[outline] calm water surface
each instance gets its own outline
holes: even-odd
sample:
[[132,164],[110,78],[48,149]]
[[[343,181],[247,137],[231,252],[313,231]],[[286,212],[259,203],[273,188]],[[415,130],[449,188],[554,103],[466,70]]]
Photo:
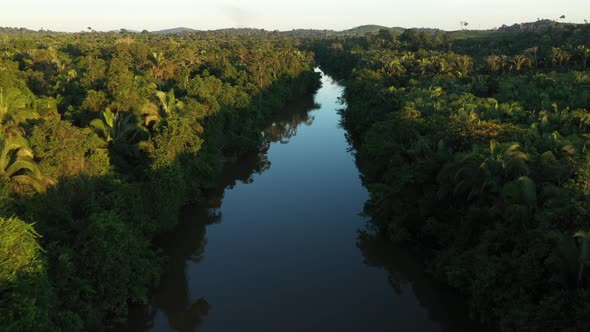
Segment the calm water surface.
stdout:
[[425,276],[421,264],[404,250],[392,248],[377,236],[358,232],[364,228],[367,220],[359,215],[368,196],[362,184],[337,113],[342,87],[324,75],[323,86],[317,93],[291,105],[289,109],[279,113],[265,132],[271,143],[267,153],[246,158],[226,168],[218,190],[211,192],[206,206],[188,206],[183,211],[180,226],[162,239],[162,246],[169,259],[160,287],[155,292],[148,307],[135,309],[131,315],[129,329],[140,331],[470,331],[481,330],[466,318],[468,311],[456,294]]

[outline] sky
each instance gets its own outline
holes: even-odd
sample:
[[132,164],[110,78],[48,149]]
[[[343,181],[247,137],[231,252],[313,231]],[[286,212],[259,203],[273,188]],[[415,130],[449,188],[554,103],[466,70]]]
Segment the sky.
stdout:
[[75,32],[85,30],[89,27],[99,31],[105,31],[123,28],[135,30],[155,30],[178,27],[186,27],[203,30],[236,27],[262,28],[268,30],[288,30],[303,28],[342,30],[366,24],[377,24],[386,26],[417,27],[427,27],[454,30],[460,29],[460,21],[467,21],[471,29],[487,29],[515,23],[535,21],[539,18],[557,19],[564,14],[567,22],[583,23],[586,18],[590,22],[590,0],[412,0],[408,1],[394,0],[292,0],[285,1],[253,0],[240,1],[232,0],[13,0],[3,4],[0,13],[0,26]]

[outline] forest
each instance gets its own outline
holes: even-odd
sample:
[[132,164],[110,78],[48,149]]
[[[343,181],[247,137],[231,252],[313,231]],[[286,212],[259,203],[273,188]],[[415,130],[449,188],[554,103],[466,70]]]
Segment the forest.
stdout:
[[460,291],[469,301],[471,317],[496,331],[573,331],[590,329],[590,152],[590,25],[553,24],[531,31],[500,31],[482,34],[453,34],[435,30],[384,30],[341,34],[226,31],[167,34],[92,31],[79,33],[36,32],[1,28],[0,34],[0,331],[73,331],[109,329],[125,321],[131,304],[147,303],[149,291],[158,284],[165,262],[153,239],[176,225],[180,208],[190,201],[198,201],[206,190],[218,187],[215,180],[224,166],[247,154],[263,151],[274,138],[264,131],[272,112],[321,87],[315,65],[344,84],[342,118],[363,182],[371,195],[363,210],[377,230],[394,243],[427,251],[427,272]]
[[156,235],[176,225],[180,207],[190,200],[199,200],[199,192],[215,186],[214,180],[222,165],[248,153],[259,151],[271,137],[262,133],[271,112],[297,97],[319,88],[318,74],[313,72],[313,55],[309,52],[300,50],[295,40],[273,35],[251,36],[246,34],[206,33],[172,37],[149,34],[101,33],[93,32],[77,34],[30,33],[8,30],[0,34],[0,223],[0,329],[10,331],[51,331],[100,330],[126,318],[129,303],[146,303],[148,290],[157,284],[163,260],[151,242]]
[[366,36],[321,38],[310,42],[321,68],[344,81],[346,106],[342,111],[343,123],[355,148],[357,163],[370,196],[364,210],[376,227],[393,242],[422,248],[429,253],[428,272],[462,292],[469,300],[472,316],[496,331],[578,331],[590,329],[590,276],[588,272],[590,261],[590,155],[587,150],[590,139],[590,25],[553,25],[538,30],[518,33],[500,31],[482,36],[470,36],[468,32],[461,38],[412,30],[397,34],[385,30]]

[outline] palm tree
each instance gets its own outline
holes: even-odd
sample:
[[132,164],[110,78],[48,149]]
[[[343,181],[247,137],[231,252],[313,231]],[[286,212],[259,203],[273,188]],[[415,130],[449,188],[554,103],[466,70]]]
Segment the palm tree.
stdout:
[[589,126],[590,128],[590,112],[580,109],[576,109],[572,114],[573,118],[577,121],[578,125],[579,130],[586,130]]
[[167,93],[160,91],[156,91],[156,95],[160,101],[161,105],[163,111],[165,116],[168,116],[177,110],[182,110],[184,107],[184,103],[181,101],[175,98],[174,90],[172,89]]
[[417,60],[419,70],[420,70],[421,75],[425,75],[430,72],[431,72],[431,68],[433,64],[430,60],[429,58],[423,58]]
[[33,119],[37,119],[41,116],[32,108],[32,100],[20,90],[16,88],[10,88],[6,89],[0,88],[0,127],[3,131],[12,133],[13,135],[19,131],[17,127],[28,120]]
[[159,107],[153,103],[151,102],[147,102],[142,108],[140,112],[140,114],[143,120],[143,124],[146,128],[150,129],[157,125],[161,118],[160,113]]
[[590,48],[584,45],[581,45],[576,48],[576,53],[578,57],[579,58],[583,69],[586,69],[589,61],[590,61]]
[[535,205],[537,200],[536,189],[536,185],[533,180],[526,176],[522,176],[514,181],[508,183],[504,186],[503,193],[504,199],[513,203],[519,204],[523,204],[527,206],[531,207]]
[[522,176],[514,181],[509,182],[504,185],[502,192],[502,196],[506,205],[504,209],[504,215],[506,219],[515,222],[520,222],[526,230],[527,228],[527,222],[530,221],[534,213],[537,201],[536,186],[535,182],[527,176]]
[[46,178],[42,175],[38,166],[35,162],[33,152],[28,146],[28,142],[24,137],[18,136],[13,137],[0,138],[0,176],[9,180],[13,186],[15,191],[19,192],[23,186],[29,186],[40,193],[45,192],[48,184],[55,184],[52,180]]
[[481,158],[478,146],[474,146],[473,150],[469,152],[463,152],[455,154],[454,159],[444,164],[437,176],[437,181],[440,185],[437,195],[441,199],[445,199],[446,196],[451,193],[456,196],[461,196],[469,200],[473,197],[479,195],[483,188],[482,184],[485,180],[485,176],[479,167]]
[[137,133],[137,127],[134,121],[134,114],[127,112],[120,112],[114,113],[108,107],[105,111],[101,112],[102,118],[95,119],[90,122],[90,126],[104,139],[107,144],[111,142],[130,142],[133,138],[132,134]]
[[524,55],[525,55],[529,58],[531,67],[532,66],[537,66],[538,63],[537,56],[539,49],[540,48],[536,46],[527,49],[524,51]]
[[489,144],[489,148],[484,151],[484,159],[479,166],[486,176],[482,184],[482,191],[486,188],[499,193],[499,186],[501,182],[501,178],[512,178],[528,174],[528,166],[525,164],[528,159],[528,155],[520,150],[520,144],[516,143],[500,143],[492,139]]
[[163,79],[163,75],[162,66],[165,64],[166,60],[164,54],[160,52],[153,52],[151,55],[151,60],[153,64],[152,66],[152,70],[157,81],[159,89],[161,89],[161,82]]
[[453,65],[455,66],[456,72],[457,77],[464,77],[468,76],[469,73],[473,66],[473,60],[470,56],[464,55],[456,55],[453,61]]
[[518,123],[524,122],[527,118],[528,114],[518,102],[514,102],[512,103],[503,103],[499,104],[500,111],[502,112],[504,116],[509,117],[513,122]]
[[486,61],[492,73],[498,72],[502,70],[505,64],[505,60],[504,56],[492,55],[491,55],[486,58]]
[[553,46],[551,55],[552,59],[552,63],[555,65],[561,66],[567,62],[571,57],[570,53],[566,51],[559,48],[554,47]]
[[396,59],[387,62],[383,67],[383,69],[388,77],[395,77],[404,75],[406,71],[405,67],[403,65],[400,60],[396,58]]
[[512,65],[511,66],[511,70],[512,68],[517,72],[519,72],[523,69],[528,65],[530,65],[530,59],[527,57],[523,55],[517,55],[511,60]]

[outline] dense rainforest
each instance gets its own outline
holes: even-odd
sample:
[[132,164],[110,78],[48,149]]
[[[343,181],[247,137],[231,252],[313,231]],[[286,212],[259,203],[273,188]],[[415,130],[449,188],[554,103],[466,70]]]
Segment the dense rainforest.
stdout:
[[273,34],[258,36],[217,32],[170,36],[166,35],[92,32],[76,34],[33,33],[6,29],[0,35],[0,330],[17,331],[100,330],[126,318],[129,303],[146,303],[149,289],[157,284],[163,262],[151,239],[177,224],[179,208],[188,201],[199,198],[199,193],[214,185],[214,179],[224,163],[264,148],[272,138],[263,132],[271,114],[294,98],[305,95],[319,87],[319,75],[313,71],[313,55],[298,48],[297,41]]
[[480,33],[461,32],[461,38],[451,38],[446,34],[407,30],[399,35],[386,30],[363,36],[319,38],[310,43],[323,70],[343,80],[345,86],[343,123],[356,150],[357,163],[370,196],[364,210],[379,231],[393,241],[422,248],[430,252],[429,271],[465,294],[470,301],[472,315],[494,330],[511,331],[577,331],[590,329],[590,276],[588,272],[590,261],[590,153],[590,25],[553,25],[532,31],[520,32],[503,31]]
[[590,329],[590,187],[590,25],[547,25],[538,30],[446,33],[434,30],[385,30],[355,34],[250,32],[246,31],[191,32],[174,35],[143,33],[58,33],[0,29],[0,330],[17,331],[103,330],[125,320],[130,304],[147,302],[148,290],[157,285],[164,261],[152,240],[177,224],[179,208],[215,186],[215,179],[224,164],[266,148],[274,135],[263,131],[277,108],[320,87],[319,75],[312,70],[316,64],[345,85],[343,123],[352,144],[363,182],[371,194],[364,210],[378,230],[392,242],[418,247],[428,252],[428,272],[461,291],[470,300],[472,316],[497,331],[570,331]]

